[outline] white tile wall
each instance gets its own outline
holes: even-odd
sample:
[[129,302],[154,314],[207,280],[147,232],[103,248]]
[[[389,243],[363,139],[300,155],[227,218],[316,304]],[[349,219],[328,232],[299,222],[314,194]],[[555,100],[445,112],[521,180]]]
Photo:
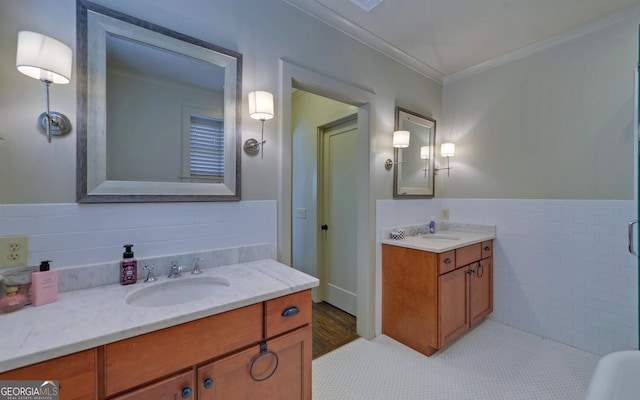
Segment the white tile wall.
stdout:
[[0,205],[0,236],[29,235],[29,264],[37,264],[40,260],[53,259],[52,268],[104,263],[120,259],[123,252],[122,244],[133,243],[136,257],[149,257],[194,252],[257,244],[270,243],[272,247],[272,258],[276,258],[277,234],[277,204],[276,200],[209,203],[95,204],[38,204]]
[[[399,203],[404,209],[412,208],[419,217],[433,212],[432,207],[449,208],[450,221],[483,224],[495,224],[497,228],[497,241],[495,246],[494,309],[491,319],[598,354],[604,354],[619,350],[638,348],[638,278],[637,259],[627,253],[627,223],[636,216],[635,201],[563,200],[499,200],[443,199],[429,207],[419,200],[411,207],[404,201],[379,201],[377,212],[386,214],[376,219],[392,226],[393,214],[397,207],[385,203]],[[406,223],[406,218],[403,214],[398,220],[398,225]]]

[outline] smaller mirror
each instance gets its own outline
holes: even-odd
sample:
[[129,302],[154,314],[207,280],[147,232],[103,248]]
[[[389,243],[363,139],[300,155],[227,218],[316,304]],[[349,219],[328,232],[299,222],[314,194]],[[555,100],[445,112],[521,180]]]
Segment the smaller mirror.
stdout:
[[395,119],[395,130],[410,131],[408,148],[394,148],[394,189],[393,194],[394,198],[430,198],[434,197],[435,137],[436,121],[430,118],[396,106]]

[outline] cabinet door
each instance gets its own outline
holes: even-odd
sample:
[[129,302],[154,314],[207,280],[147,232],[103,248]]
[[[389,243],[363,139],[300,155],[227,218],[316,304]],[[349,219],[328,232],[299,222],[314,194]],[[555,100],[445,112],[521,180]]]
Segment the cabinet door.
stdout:
[[169,375],[224,354],[229,354],[237,349],[257,343],[262,339],[263,321],[263,305],[259,303],[245,307],[116,342],[105,345],[105,394],[110,396],[150,382],[160,377]]
[[190,399],[195,399],[193,391],[193,372],[189,371],[169,378],[135,391],[119,396],[112,398],[112,400],[167,400]]
[[470,267],[475,272],[469,275],[470,321],[471,326],[475,324],[492,312],[493,308],[493,258],[480,260],[476,265]]
[[458,269],[438,277],[439,331],[439,344],[438,348],[441,348],[464,332],[469,328],[468,295],[468,276],[469,266]]
[[60,387],[59,397],[64,400],[87,399],[97,399],[97,374],[96,370],[97,358],[96,349],[91,349],[69,355],[46,361],[0,374],[0,380],[58,380]]
[[267,351],[277,354],[277,362],[273,354],[267,354],[261,355],[260,346],[252,346],[251,348],[198,368],[198,400],[251,400],[255,399],[266,400],[282,400],[311,399],[311,375],[312,341],[311,326],[307,325],[289,333],[267,341]]

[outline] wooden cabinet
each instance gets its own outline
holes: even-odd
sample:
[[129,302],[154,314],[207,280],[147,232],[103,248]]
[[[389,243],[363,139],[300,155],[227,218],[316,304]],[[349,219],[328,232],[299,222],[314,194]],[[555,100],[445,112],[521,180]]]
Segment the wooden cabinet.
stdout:
[[292,399],[311,399],[311,361],[312,354],[311,325],[303,327],[269,341],[265,344],[254,346],[246,350],[213,362],[198,368],[198,399],[203,400],[228,399],[254,399],[269,400]]
[[105,396],[110,396],[192,366],[210,359],[259,342],[263,336],[262,328],[263,322],[263,304],[259,303],[231,311],[112,343],[104,346],[105,372]]
[[97,399],[97,349],[90,349],[25,367],[2,373],[0,373],[0,380],[55,380],[59,381],[60,388],[59,393],[59,398],[64,400]]
[[382,244],[382,332],[424,354],[431,355],[469,329],[469,328],[493,311],[493,241],[492,240],[441,253],[434,253],[386,244]]
[[60,399],[107,399],[111,400],[180,399],[296,399],[311,400],[312,318],[311,290],[307,290],[112,343],[93,349],[0,374],[0,379],[36,379],[59,380],[61,385]]
[[[112,399],[220,399],[311,399],[311,371],[312,349],[311,318],[311,291],[307,290],[202,319],[113,343],[105,346],[105,397],[127,392]],[[169,377],[156,383],[157,378]],[[175,373],[189,368],[189,372]]]

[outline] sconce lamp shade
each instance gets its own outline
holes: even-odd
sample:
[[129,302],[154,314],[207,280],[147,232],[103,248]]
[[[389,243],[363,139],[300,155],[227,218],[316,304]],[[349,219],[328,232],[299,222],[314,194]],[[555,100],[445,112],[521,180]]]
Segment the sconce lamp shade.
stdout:
[[453,143],[443,143],[441,146],[441,156],[444,157],[453,157],[455,154],[455,144]]
[[410,140],[410,132],[408,131],[395,131],[393,134],[393,147],[398,148],[406,148],[409,146]]
[[64,43],[50,37],[35,32],[27,31],[21,31],[18,35],[18,41],[16,62],[16,66],[19,71],[24,74],[35,79],[58,84],[67,84],[70,82],[72,65],[72,49]]
[[429,157],[429,152],[430,146],[422,146],[420,149],[420,158],[423,159],[428,159]]
[[248,94],[249,110],[249,114],[252,119],[256,119],[262,121],[272,119],[274,115],[274,109],[273,94],[269,92],[263,91],[253,91]]

